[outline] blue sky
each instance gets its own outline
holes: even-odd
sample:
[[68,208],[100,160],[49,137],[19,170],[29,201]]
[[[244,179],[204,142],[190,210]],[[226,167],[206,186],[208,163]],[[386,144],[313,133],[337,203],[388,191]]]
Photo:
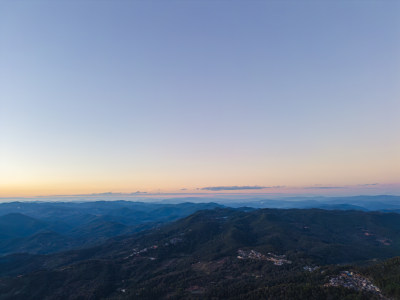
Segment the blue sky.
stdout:
[[0,9],[0,194],[6,196],[23,195],[114,192],[195,190],[206,186],[276,186],[305,187],[323,185],[398,184],[400,176],[400,38],[400,3],[396,1],[1,1]]

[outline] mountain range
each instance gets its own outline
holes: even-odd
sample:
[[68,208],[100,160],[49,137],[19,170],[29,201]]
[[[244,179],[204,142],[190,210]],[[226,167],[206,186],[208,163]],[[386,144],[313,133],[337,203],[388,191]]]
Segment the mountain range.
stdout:
[[229,208],[210,205],[209,209],[197,211],[190,215],[170,223],[159,224],[137,232],[115,236],[95,246],[49,254],[12,254],[0,257],[0,299],[266,299],[400,299],[400,259],[395,257],[400,254],[400,214],[391,212],[370,212],[350,210]]
[[70,203],[56,203],[42,202],[38,203],[16,202],[0,204],[0,255],[15,253],[25,253],[42,254],[65,250],[91,246],[104,242],[109,238],[135,232],[186,216],[198,210],[212,208],[221,206],[214,203],[196,203],[162,204],[146,203],[123,201],[98,201],[96,202]]

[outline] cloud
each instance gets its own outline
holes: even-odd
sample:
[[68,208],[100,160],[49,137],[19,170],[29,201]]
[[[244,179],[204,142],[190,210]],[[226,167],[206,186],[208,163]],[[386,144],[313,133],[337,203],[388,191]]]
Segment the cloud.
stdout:
[[271,187],[259,186],[215,186],[213,187],[204,187],[200,189],[203,190],[216,191],[233,190],[256,190],[268,188],[272,188]]
[[136,192],[129,193],[113,192],[96,193],[86,194],[66,195],[54,195],[57,196],[125,196],[143,194],[147,194],[147,192],[136,191]]
[[108,196],[121,195],[122,193],[106,192],[104,193],[97,193],[87,194],[77,195],[80,196],[90,196],[88,195],[93,196]]
[[342,186],[314,186],[310,187],[303,187],[306,189],[345,189],[348,187]]
[[359,184],[359,186],[375,186],[380,184],[378,183],[373,183],[369,184]]

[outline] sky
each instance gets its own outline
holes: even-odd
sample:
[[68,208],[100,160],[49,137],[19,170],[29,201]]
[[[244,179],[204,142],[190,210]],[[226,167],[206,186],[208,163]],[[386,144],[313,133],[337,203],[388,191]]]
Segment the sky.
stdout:
[[58,195],[143,192],[152,193],[222,193],[230,192],[285,193],[400,194],[400,17],[400,1],[82,1],[24,1],[6,0],[0,2],[0,197],[25,197],[41,195]]

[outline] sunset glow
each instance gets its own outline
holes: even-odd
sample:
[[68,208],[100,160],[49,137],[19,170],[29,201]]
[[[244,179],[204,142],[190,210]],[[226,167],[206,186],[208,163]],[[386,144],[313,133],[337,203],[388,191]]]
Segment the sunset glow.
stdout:
[[[289,1],[244,2],[204,1],[161,1],[79,2],[61,1],[55,6],[46,1],[2,1],[0,9],[0,197],[24,197],[102,193],[156,193],[198,194],[238,193],[342,195],[400,193],[400,35],[399,2],[359,1],[322,3]],[[266,187],[261,189],[203,190],[207,187]]]

